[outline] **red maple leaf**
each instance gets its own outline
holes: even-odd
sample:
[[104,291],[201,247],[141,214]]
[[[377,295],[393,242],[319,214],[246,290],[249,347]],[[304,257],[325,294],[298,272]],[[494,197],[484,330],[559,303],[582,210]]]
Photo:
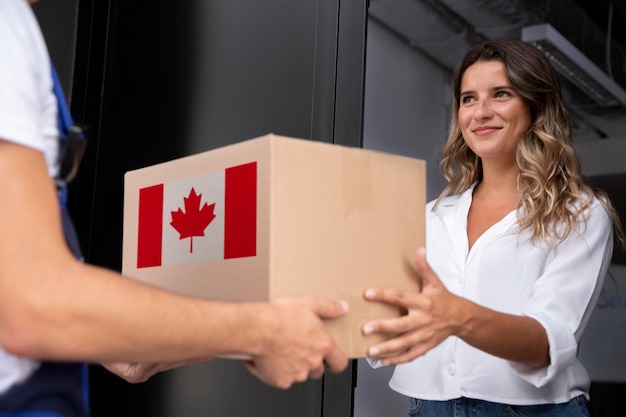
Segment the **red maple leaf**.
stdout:
[[212,221],[216,217],[214,213],[215,203],[209,205],[205,202],[201,208],[201,198],[202,194],[196,194],[195,190],[193,186],[188,196],[184,198],[185,213],[179,207],[177,211],[171,211],[172,220],[169,224],[180,233],[179,239],[190,238],[190,253],[193,253],[193,236],[204,236],[204,231]]

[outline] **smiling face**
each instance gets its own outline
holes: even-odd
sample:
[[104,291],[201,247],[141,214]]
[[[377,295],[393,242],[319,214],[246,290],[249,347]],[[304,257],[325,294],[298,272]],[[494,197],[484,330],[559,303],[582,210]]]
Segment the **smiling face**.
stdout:
[[514,91],[506,75],[504,64],[496,60],[489,61],[479,61],[468,67],[463,75],[460,92],[460,100],[458,112],[458,122],[463,137],[469,148],[485,162],[489,160],[502,160],[506,162],[515,162],[515,151],[521,135],[530,127],[531,119],[529,108],[520,95]]

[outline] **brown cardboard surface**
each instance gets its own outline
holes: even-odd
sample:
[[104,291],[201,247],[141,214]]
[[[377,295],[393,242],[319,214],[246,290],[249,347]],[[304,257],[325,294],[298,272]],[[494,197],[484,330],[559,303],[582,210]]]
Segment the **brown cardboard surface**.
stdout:
[[[363,337],[360,330],[364,322],[372,318],[398,316],[399,310],[363,300],[363,291],[371,286],[417,289],[412,262],[415,249],[424,245],[425,169],[425,161],[385,153],[278,136],[269,135],[130,172],[125,177],[123,273],[130,277],[188,295],[212,299],[241,301],[268,300],[285,296],[320,296],[348,300],[351,311],[343,318],[326,322],[328,328],[344,351],[352,358],[364,357],[367,346],[381,340],[380,336]],[[174,181],[251,162],[257,161],[256,256],[142,268],[137,267],[139,189],[158,183]]]

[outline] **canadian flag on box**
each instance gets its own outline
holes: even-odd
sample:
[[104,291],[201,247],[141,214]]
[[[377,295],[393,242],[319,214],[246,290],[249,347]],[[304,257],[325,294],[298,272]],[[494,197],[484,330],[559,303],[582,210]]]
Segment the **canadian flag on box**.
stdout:
[[141,268],[225,259],[239,258],[256,255],[256,228],[257,162],[252,162],[217,171],[145,187],[139,190],[138,221],[137,268]]

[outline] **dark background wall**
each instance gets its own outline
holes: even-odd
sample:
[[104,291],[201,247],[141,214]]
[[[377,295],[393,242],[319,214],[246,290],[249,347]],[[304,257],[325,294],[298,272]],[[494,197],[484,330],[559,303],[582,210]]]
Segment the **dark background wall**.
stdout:
[[72,78],[74,73],[74,63],[79,0],[45,0],[37,2],[33,5],[33,9],[37,17],[44,35],[52,60],[56,68],[67,95],[71,95]]

